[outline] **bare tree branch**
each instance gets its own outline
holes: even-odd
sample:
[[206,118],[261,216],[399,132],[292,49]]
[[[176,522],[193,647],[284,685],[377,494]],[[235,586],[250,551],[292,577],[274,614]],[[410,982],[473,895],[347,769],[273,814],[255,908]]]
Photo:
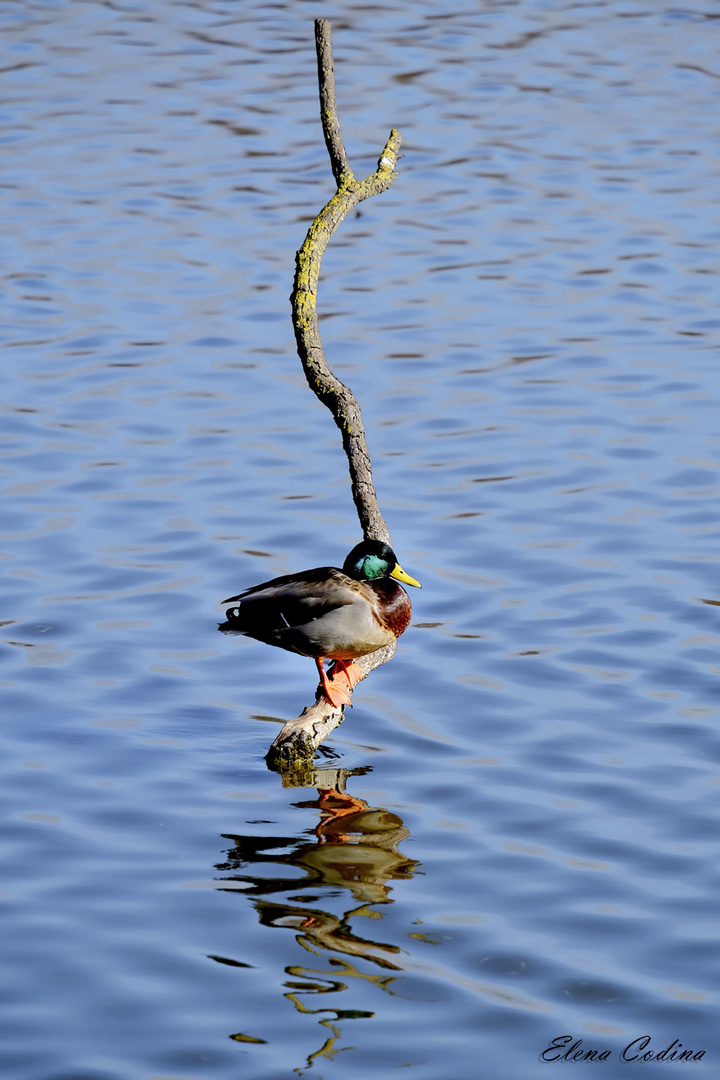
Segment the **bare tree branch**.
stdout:
[[[378,506],[360,407],[351,391],[334,375],[325,358],[317,316],[317,292],[322,258],[329,241],[342,222],[361,201],[388,189],[395,181],[401,134],[393,129],[378,161],[377,169],[363,181],[356,180],[348,161],[337,115],[330,24],[327,19],[316,19],[315,27],[321,119],[337,191],[313,222],[296,257],[296,269],[291,304],[298,353],[309,385],[319,399],[330,411],[340,431],[348,462],[353,496],[364,537],[390,543],[389,531]],[[310,756],[320,743],[343,720],[343,713],[328,702],[319,687],[315,703],[304,710],[301,716],[286,723],[268,752],[267,761],[273,768],[297,758]],[[395,642],[356,661],[364,675],[391,658],[395,650]]]
[[331,41],[331,23],[325,19],[315,19],[315,35],[318,69],[318,79],[320,98],[320,112],[323,131],[334,177],[339,188],[346,176],[353,176],[344,145],[338,120],[335,93],[334,64]]

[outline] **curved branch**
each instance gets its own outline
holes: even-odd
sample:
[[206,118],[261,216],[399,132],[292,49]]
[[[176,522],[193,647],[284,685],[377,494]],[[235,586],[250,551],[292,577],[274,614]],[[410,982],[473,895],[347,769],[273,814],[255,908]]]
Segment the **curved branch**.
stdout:
[[294,288],[291,299],[297,348],[308,383],[320,401],[328,407],[340,431],[349,466],[353,497],[364,536],[389,542],[389,532],[378,507],[360,407],[353,394],[333,373],[326,362],[319,329],[316,306],[318,281],[322,258],[330,238],[355,206],[362,200],[387,189],[396,177],[393,168],[400,142],[400,133],[393,132],[380,160],[387,163],[360,184],[353,177],[337,192],[311,225],[304,243],[296,256],[296,268]]
[[[309,386],[330,411],[340,431],[348,461],[353,498],[365,538],[390,542],[389,531],[378,506],[360,407],[352,392],[334,375],[325,358],[317,316],[317,292],[322,258],[329,241],[342,222],[361,201],[388,189],[395,181],[401,134],[393,129],[378,161],[377,169],[362,181],[356,179],[348,161],[337,116],[330,24],[327,19],[316,19],[315,28],[321,117],[324,135],[337,188],[336,193],[314,220],[296,257],[296,269],[291,302],[297,349]],[[268,752],[267,761],[274,768],[290,760],[311,755],[320,743],[343,719],[342,709],[338,710],[319,692],[313,705],[306,708],[301,716],[286,723]],[[395,642],[356,661],[364,675],[391,658],[395,650]]]

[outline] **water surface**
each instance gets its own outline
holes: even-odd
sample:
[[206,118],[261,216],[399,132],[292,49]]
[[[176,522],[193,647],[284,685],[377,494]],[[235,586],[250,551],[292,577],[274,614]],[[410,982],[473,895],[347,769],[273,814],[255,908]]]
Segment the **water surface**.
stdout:
[[353,709],[296,787],[264,767],[278,724],[309,702],[316,682],[311,661],[216,632],[219,599],[276,574],[342,560],[359,536],[337,429],[306,387],[295,352],[288,307],[295,249],[333,186],[317,114],[312,4],[39,3],[3,5],[4,260],[0,526],[4,579],[1,634],[5,1073],[14,1080],[276,1080],[294,1074],[340,1080],[405,1071],[418,1080],[537,1077],[559,1068],[538,1058],[559,1035],[613,1055],[594,1072],[626,1076],[621,1050],[643,1035],[656,1053],[676,1041],[704,1059],[663,1062],[669,1077],[717,1075],[719,690],[718,479],[718,23],[713,4],[516,1],[454,7],[391,0],[380,8],[339,2],[332,9],[340,117],[355,172],[370,173],[393,125],[405,138],[398,182],[345,223],[325,257],[319,310],[328,360],[362,402],[379,497],[403,566],[424,583],[396,657],[358,688]]

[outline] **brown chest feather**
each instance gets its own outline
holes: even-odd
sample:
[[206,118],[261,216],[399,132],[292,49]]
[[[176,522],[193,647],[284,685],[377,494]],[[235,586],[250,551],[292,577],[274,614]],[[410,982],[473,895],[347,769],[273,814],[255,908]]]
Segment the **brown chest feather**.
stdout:
[[409,624],[411,617],[412,610],[410,598],[402,587],[390,579],[384,579],[372,583],[371,588],[378,598],[379,603],[373,607],[374,617],[383,629],[387,630],[397,637],[403,633]]

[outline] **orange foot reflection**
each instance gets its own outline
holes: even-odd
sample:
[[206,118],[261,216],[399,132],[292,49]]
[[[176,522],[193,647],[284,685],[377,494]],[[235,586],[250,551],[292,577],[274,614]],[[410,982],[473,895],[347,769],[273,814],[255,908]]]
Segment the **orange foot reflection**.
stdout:
[[349,834],[336,833],[333,828],[331,836],[325,835],[329,827],[345,817],[367,810],[368,806],[365,801],[340,792],[335,788],[323,790],[319,790],[319,797],[316,805],[325,815],[315,828],[315,833],[321,842],[345,842],[351,839]]

